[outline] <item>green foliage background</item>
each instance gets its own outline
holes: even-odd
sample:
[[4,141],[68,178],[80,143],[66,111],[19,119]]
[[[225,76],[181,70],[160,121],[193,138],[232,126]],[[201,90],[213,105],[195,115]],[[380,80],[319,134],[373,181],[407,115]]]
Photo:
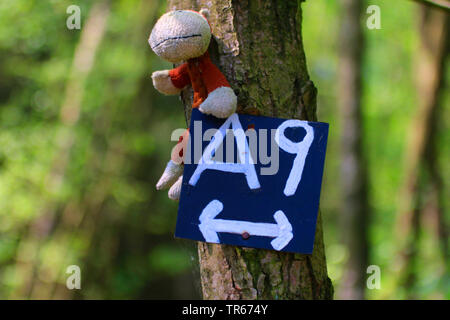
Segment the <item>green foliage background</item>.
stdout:
[[[86,0],[1,0],[0,5],[0,299],[41,299],[72,298],[85,299],[200,298],[194,242],[173,239],[177,204],[167,199],[166,192],[156,192],[154,186],[168,159],[173,145],[169,138],[173,129],[186,127],[179,98],[163,96],[153,89],[150,76],[153,71],[172,67],[156,56],[148,47],[147,38],[156,20],[165,10],[165,1],[116,0],[111,2],[106,31],[96,54],[93,66],[82,86],[84,92],[79,120],[71,127],[64,123],[60,116],[75,50],[93,2]],[[370,227],[371,263],[382,267],[382,289],[368,291],[368,298],[404,298],[406,293],[396,283],[396,257],[398,253],[393,232],[397,206],[397,197],[402,180],[404,149],[410,123],[416,109],[416,93],[413,81],[414,55],[418,48],[417,21],[417,5],[410,1],[373,0],[382,10],[382,30],[366,30],[367,46],[363,71],[365,144],[370,171],[370,197],[373,216]],[[339,171],[339,126],[336,107],[336,87],[337,52],[340,8],[337,1],[307,1],[304,5],[304,39],[310,75],[319,90],[319,119],[330,123],[330,136],[321,204],[324,216],[325,240],[330,277],[338,288],[348,253],[340,240],[344,230],[338,223],[340,197],[337,183]],[[433,230],[425,228],[420,243],[421,261],[418,268],[417,298],[450,298],[450,280],[441,257]],[[447,191],[450,179],[449,158],[449,99],[447,93],[441,118],[440,163]],[[82,272],[82,289],[71,291],[65,287],[68,265],[80,265]],[[67,7],[73,3],[81,7],[82,30],[67,30]]]

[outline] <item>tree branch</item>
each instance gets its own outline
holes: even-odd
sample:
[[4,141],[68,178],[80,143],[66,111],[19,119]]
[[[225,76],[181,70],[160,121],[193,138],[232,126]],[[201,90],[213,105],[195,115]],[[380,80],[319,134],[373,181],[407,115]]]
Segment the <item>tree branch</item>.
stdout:
[[412,0],[412,1],[426,5],[427,5],[443,9],[450,11],[450,1],[448,0]]

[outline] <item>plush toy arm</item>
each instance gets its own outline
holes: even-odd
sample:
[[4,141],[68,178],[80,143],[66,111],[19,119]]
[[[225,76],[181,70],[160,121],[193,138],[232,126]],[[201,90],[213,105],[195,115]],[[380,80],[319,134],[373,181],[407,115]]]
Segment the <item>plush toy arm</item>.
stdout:
[[154,87],[160,92],[167,95],[173,95],[181,93],[181,89],[177,88],[173,83],[169,74],[170,70],[163,70],[161,71],[157,71],[152,74],[152,78]]
[[202,104],[200,104],[199,109],[202,112],[206,114],[210,114],[218,118],[226,118],[235,112],[237,104],[237,98],[233,90],[229,87],[223,87],[218,88],[211,92]]

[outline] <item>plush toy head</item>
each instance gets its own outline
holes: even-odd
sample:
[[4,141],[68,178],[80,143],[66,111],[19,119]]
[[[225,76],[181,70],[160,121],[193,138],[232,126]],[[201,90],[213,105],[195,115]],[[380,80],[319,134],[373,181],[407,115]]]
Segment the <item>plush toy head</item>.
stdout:
[[211,30],[207,19],[201,14],[197,12],[188,10],[178,10],[166,13],[157,22],[153,29],[149,39],[149,43],[153,51],[162,58],[170,62],[175,63],[202,56],[207,51],[211,37]]

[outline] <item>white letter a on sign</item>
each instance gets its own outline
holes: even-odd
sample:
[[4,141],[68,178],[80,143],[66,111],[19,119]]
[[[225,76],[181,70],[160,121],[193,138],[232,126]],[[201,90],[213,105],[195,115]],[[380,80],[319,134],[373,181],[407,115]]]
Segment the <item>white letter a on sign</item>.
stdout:
[[[250,189],[257,189],[261,187],[254,167],[254,163],[251,155],[244,131],[240,122],[237,114],[233,114],[228,118],[215,134],[210,144],[206,148],[195,171],[189,181],[190,185],[195,186],[204,170],[217,170],[225,172],[237,173],[241,173],[245,174],[248,185]],[[227,131],[231,124],[233,131],[236,140],[240,163],[226,163],[212,160],[213,156],[222,143]]]

